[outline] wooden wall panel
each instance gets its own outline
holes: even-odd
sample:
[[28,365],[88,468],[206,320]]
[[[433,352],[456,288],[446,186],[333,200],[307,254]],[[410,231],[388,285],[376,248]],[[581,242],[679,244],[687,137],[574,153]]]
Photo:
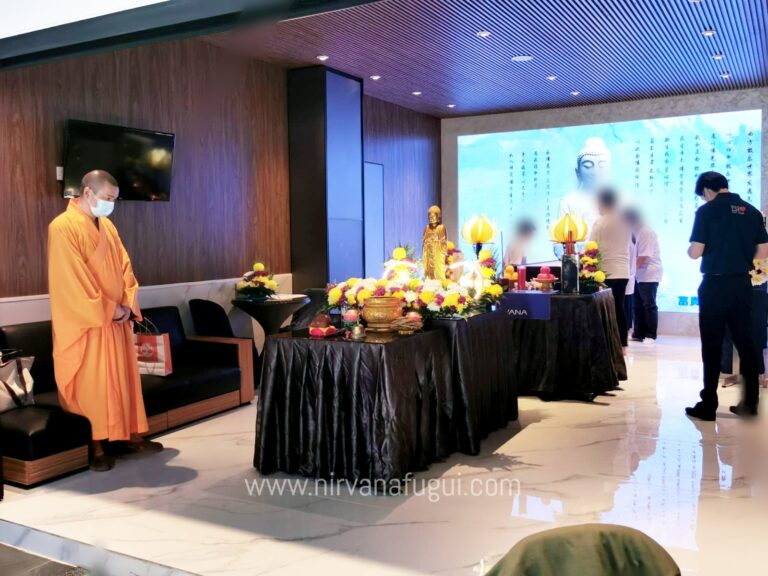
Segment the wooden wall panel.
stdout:
[[[400,243],[410,243],[420,253],[422,232],[427,223],[427,210],[431,205],[440,203],[440,120],[366,95],[363,100],[365,161],[379,163],[384,166],[384,200],[385,250],[390,251]],[[455,239],[458,231],[448,229],[449,237]]]
[[186,40],[119,51],[0,73],[0,297],[45,293],[47,289],[45,248],[48,222],[67,206],[55,177],[55,167],[61,163],[64,121],[71,118],[173,132],[176,136],[171,202],[167,203],[124,202],[117,205],[114,220],[132,257],[139,282],[148,285],[238,276],[256,257],[268,262],[276,273],[290,271],[287,135],[285,72],[282,68],[232,55],[217,47],[197,40]]

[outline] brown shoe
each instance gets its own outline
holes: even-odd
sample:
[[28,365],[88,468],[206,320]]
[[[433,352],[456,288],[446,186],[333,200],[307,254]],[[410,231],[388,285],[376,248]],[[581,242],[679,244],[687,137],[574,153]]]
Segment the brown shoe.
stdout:
[[109,471],[114,467],[115,463],[114,458],[106,454],[102,454],[96,455],[91,459],[90,465],[90,469],[94,471],[101,472]]
[[164,448],[162,444],[158,442],[143,439],[136,442],[126,442],[125,445],[126,451],[130,453],[156,453],[161,452]]

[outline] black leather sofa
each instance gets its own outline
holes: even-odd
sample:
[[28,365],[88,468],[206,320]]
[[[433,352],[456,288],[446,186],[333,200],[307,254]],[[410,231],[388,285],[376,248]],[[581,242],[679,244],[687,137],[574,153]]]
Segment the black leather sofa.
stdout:
[[23,350],[24,355],[34,356],[35,360],[31,372],[33,379],[36,405],[11,410],[0,414],[0,452],[3,456],[4,479],[26,486],[88,466],[88,452],[91,440],[91,426],[87,419],[78,415],[64,412],[59,409],[53,370],[51,322],[37,322],[28,324],[0,327],[0,348],[13,348]]
[[[172,351],[173,373],[165,377],[142,375],[142,389],[151,435],[248,403],[253,397],[253,378],[252,341],[246,339],[186,337],[179,312],[176,307],[148,308],[142,312],[162,332],[169,334]],[[35,405],[12,410],[0,415],[0,446],[6,479],[21,485],[28,486],[87,466],[91,429],[87,418],[61,411],[53,373],[51,322],[38,322],[28,324],[0,327],[0,348],[15,348],[35,357],[32,373],[34,379]]]

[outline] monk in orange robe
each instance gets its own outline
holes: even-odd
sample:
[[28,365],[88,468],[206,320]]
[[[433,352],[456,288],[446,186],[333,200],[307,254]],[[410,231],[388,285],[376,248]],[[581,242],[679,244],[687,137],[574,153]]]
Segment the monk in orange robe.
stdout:
[[125,448],[132,452],[162,450],[161,444],[144,440],[141,435],[148,429],[132,332],[132,320],[141,320],[141,313],[137,299],[138,286],[129,257],[112,222],[108,218],[120,193],[116,180],[107,172],[97,170],[88,173],[83,179],[79,198],[71,200],[65,212],[50,222],[48,236],[49,282],[53,329],[55,375],[61,404],[65,410],[85,416],[90,420],[93,434],[92,469],[102,471],[112,469],[115,460],[105,452],[104,441],[126,441]]

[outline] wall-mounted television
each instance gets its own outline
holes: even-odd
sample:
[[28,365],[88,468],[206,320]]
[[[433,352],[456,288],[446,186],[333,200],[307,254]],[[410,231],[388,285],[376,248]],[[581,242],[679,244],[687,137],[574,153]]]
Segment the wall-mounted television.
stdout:
[[66,124],[64,148],[64,180],[63,193],[66,198],[79,196],[82,177],[91,170],[100,169],[108,171],[118,180],[121,200],[166,201],[170,200],[172,168],[175,138],[174,134],[69,119]]

